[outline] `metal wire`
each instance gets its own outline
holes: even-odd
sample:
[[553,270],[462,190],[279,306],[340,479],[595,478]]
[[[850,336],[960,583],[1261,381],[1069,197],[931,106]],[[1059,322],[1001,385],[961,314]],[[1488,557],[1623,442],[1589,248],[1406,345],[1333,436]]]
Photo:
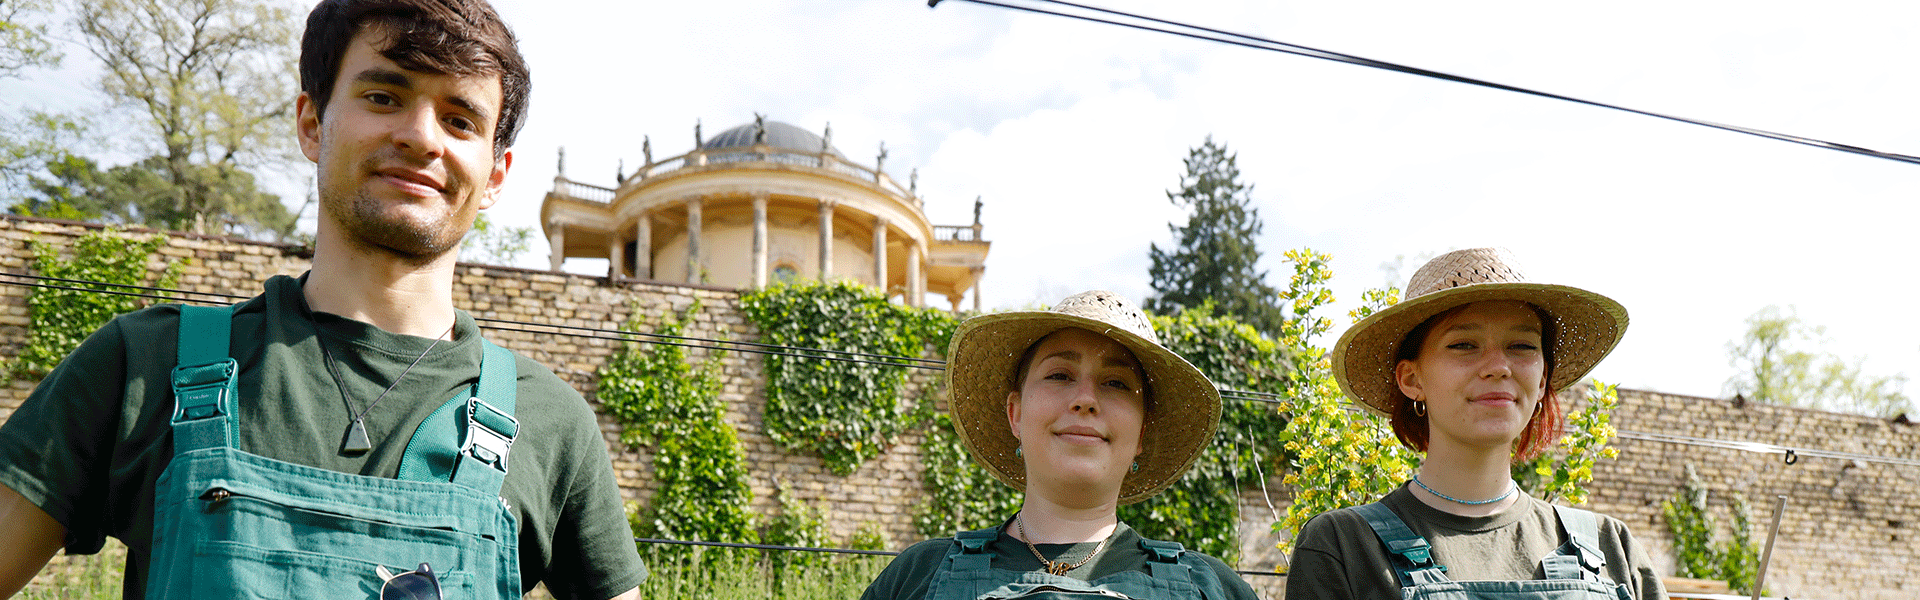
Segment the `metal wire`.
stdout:
[[[1676,116],[1541,91],[1304,46],[1243,34],[1058,0],[1033,0],[1037,3],[1059,5],[1118,18],[1110,18],[992,0],[955,0],[1018,11],[1055,16],[1139,30],[1156,32],[1254,49],[1271,51],[1350,64],[1586,105],[1820,148],[1920,165],[1920,157],[1881,151],[1805,137],[1728,124]],[[936,5],[942,0],[929,0],[930,7]]]

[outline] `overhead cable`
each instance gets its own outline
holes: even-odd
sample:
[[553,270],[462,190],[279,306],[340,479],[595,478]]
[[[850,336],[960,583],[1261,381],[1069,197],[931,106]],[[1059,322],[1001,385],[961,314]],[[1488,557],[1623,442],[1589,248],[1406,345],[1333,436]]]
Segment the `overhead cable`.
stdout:
[[[1643,110],[1399,64],[1267,39],[1255,36],[1059,0],[1026,0],[1027,4],[1020,4],[1020,0],[953,0],[1160,33],[1249,48],[1303,56],[1483,87],[1598,107],[1815,147],[1920,165],[1920,157],[1876,150],[1812,138]],[[1031,4],[1058,5],[1085,12],[1075,13]],[[943,0],[928,0],[930,8]]]

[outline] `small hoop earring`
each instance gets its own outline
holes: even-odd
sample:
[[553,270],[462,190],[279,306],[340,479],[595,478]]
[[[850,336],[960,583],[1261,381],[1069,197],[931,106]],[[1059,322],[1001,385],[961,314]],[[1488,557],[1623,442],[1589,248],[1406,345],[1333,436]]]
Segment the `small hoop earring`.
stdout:
[[1423,417],[1427,415],[1426,405],[1424,401],[1415,400],[1414,405],[1413,412],[1416,416]]

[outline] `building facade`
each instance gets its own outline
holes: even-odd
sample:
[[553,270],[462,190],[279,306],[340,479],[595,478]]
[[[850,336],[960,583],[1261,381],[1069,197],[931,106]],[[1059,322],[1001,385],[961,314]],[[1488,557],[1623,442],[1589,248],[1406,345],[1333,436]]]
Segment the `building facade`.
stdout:
[[[541,207],[542,226],[552,248],[551,269],[559,271],[567,258],[608,259],[610,277],[690,283],[739,288],[759,288],[780,280],[846,278],[880,289],[905,304],[920,307],[929,293],[945,296],[954,310],[979,283],[990,244],[982,238],[977,202],[972,225],[933,225],[926,218],[915,181],[904,187],[885,172],[884,147],[871,167],[849,160],[830,144],[831,128],[822,136],[792,125],[758,118],[705,139],[695,127],[695,149],[655,161],[649,141],[643,142],[644,164],[631,174],[621,173],[612,188],[570,180],[562,169]],[[980,309],[977,289],[972,308]]]

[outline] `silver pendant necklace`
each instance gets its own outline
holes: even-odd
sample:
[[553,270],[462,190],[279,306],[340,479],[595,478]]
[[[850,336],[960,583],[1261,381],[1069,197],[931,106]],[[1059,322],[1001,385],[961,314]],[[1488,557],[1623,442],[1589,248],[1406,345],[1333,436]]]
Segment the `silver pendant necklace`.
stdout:
[[314,327],[317,342],[322,350],[326,368],[333,378],[340,392],[348,414],[352,416],[351,422],[343,437],[340,449],[341,454],[356,456],[372,450],[371,442],[363,423],[364,416],[397,387],[407,374],[432,351],[444,337],[449,337],[455,327],[451,325],[446,332],[434,338],[432,343],[402,371],[400,375],[371,403],[357,413],[353,409],[350,396],[344,380],[326,344],[324,337],[315,322]]

